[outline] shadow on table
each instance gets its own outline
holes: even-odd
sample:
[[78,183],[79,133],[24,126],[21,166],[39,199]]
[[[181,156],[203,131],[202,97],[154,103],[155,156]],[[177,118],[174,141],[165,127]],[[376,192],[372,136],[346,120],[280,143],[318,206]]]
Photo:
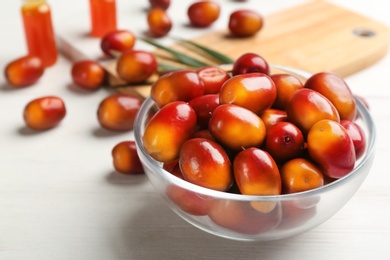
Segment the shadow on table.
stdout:
[[22,136],[36,136],[52,130],[59,126],[56,126],[54,127],[49,129],[43,130],[35,130],[24,125],[20,125],[16,130],[17,133]]
[[66,85],[67,90],[68,90],[74,94],[80,95],[84,95],[86,96],[94,94],[95,90],[89,90],[83,89],[80,87],[79,87],[72,83],[70,83]]
[[134,175],[122,174],[115,171],[111,171],[113,172],[108,173],[106,177],[106,181],[111,184],[123,186],[126,185],[139,185],[139,184],[147,182],[147,178],[145,174],[136,174]]
[[7,83],[6,82],[2,82],[1,84],[0,82],[0,91],[6,92],[9,91],[13,91],[18,90]]
[[127,131],[112,131],[102,128],[104,127],[97,126],[97,127],[91,130],[92,135],[97,138],[104,138],[116,136],[123,135],[127,135],[130,133]]
[[248,242],[236,241],[218,237],[202,231],[194,227],[183,220],[168,208],[164,203],[161,198],[156,195],[156,199],[153,205],[147,204],[128,219],[122,223],[122,229],[115,241],[122,241],[119,246],[117,243],[114,247],[118,248],[118,259],[205,259],[270,259],[282,259],[281,257],[286,255],[286,250],[294,251],[297,245],[296,238],[292,238],[278,241],[268,242]]

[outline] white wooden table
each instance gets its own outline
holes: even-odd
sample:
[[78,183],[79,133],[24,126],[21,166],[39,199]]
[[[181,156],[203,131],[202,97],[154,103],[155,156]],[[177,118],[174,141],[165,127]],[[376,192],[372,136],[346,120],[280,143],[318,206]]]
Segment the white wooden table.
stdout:
[[[113,133],[100,129],[96,117],[97,104],[109,93],[103,90],[92,93],[85,93],[72,87],[70,81],[71,62],[61,56],[56,65],[46,70],[38,84],[21,90],[13,90],[6,84],[2,72],[0,78],[0,260],[29,259],[83,259],[259,259],[344,259],[390,259],[390,176],[389,172],[390,144],[388,133],[390,126],[390,54],[373,66],[346,79],[354,92],[367,98],[377,126],[378,141],[376,158],[370,174],[358,192],[344,208],[324,224],[302,235],[281,241],[262,243],[237,242],[217,237],[203,232],[186,223],[167,208],[148,182],[146,176],[124,176],[114,172],[111,160],[111,149],[117,142],[134,138],[131,133]],[[60,95],[65,101],[69,112],[60,126],[50,131],[39,133],[32,132],[25,127],[22,118],[22,111],[26,103],[36,97],[49,94]],[[0,3],[0,66],[2,70],[9,61],[26,53],[19,10],[20,1],[7,1]],[[334,2],[390,25],[390,18],[384,1],[375,0],[367,1],[346,0]],[[62,28],[74,13],[87,11],[87,1],[73,0],[51,0],[55,28]],[[301,2],[297,0],[283,1],[249,0],[246,5],[262,5],[263,13],[267,14]],[[180,12],[190,1],[173,0],[172,12],[179,24],[173,30],[190,30],[182,25],[186,20],[185,12]],[[124,1],[117,1],[122,9],[132,15],[139,15],[147,5],[147,1]],[[225,0],[220,0],[226,8],[244,3]],[[140,18],[134,26],[144,27],[146,22]],[[222,19],[214,27],[223,26],[226,21]]]

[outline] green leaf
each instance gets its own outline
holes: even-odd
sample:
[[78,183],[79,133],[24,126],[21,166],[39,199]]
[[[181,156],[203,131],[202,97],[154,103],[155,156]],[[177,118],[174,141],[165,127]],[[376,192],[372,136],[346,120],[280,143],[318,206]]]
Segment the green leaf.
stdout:
[[184,64],[189,65],[187,66],[198,67],[196,68],[207,66],[208,64],[191,57],[172,49],[153,41],[145,38],[138,38],[141,40],[156,47],[165,51],[169,53],[174,56],[177,60]]
[[113,56],[111,57],[118,58],[122,55],[122,52],[114,50],[109,50],[109,53]]
[[201,50],[211,56],[217,60],[222,64],[230,64],[234,63],[234,60],[221,53],[209,48],[195,42],[177,37],[171,37],[174,39],[178,41],[186,43],[191,45]]
[[161,71],[169,71],[182,69],[180,68],[169,64],[158,62],[158,66]]

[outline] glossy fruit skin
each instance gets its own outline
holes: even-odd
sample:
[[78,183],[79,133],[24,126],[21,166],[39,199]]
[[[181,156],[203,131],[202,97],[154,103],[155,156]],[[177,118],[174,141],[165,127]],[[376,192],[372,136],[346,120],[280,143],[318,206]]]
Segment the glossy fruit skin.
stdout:
[[149,0],[149,2],[152,8],[160,8],[166,10],[168,9],[171,3],[171,1],[169,0]]
[[274,74],[270,76],[274,83],[277,90],[277,94],[273,107],[274,108],[282,110],[285,110],[288,103],[291,97],[295,92],[297,90],[303,88],[303,85],[301,81],[296,77],[292,75],[288,74]]
[[327,98],[336,108],[340,116],[340,119],[354,120],[357,114],[357,110],[355,101],[351,91],[349,87],[345,81],[340,77],[334,73],[324,72],[313,74],[306,82],[304,87],[312,89],[318,92]]
[[208,139],[212,141],[216,141],[215,140],[208,129],[203,129],[196,131],[193,136],[193,138],[201,138]]
[[286,109],[288,120],[295,124],[302,132],[305,136],[309,132],[310,128],[317,122],[324,119],[329,119],[337,122],[341,121],[337,110],[334,106],[329,100],[319,93],[313,90],[305,88],[303,88],[296,91],[289,101],[287,105]]
[[215,139],[225,147],[234,151],[239,151],[245,148],[260,146],[264,141],[266,132],[265,126],[261,118],[251,111],[242,107],[237,106],[233,104],[222,104],[215,109],[209,123],[209,131]]
[[35,56],[27,55],[14,60],[7,64],[4,70],[4,74],[5,78],[10,85],[16,88],[26,87],[32,85],[38,81],[43,74],[45,69],[43,65],[42,61],[39,57]]
[[250,203],[246,201],[226,200],[220,199],[222,200],[214,200],[213,206],[209,210],[208,215],[213,222],[218,225],[229,230],[239,233],[253,235],[263,233],[275,229],[281,220],[282,214],[280,204],[277,204],[271,212],[265,213],[260,212],[254,209]]
[[111,152],[112,157],[113,161],[113,165],[116,171],[120,173],[127,174],[131,175],[144,173],[142,165],[137,153],[135,141],[122,141],[114,146]]
[[158,8],[153,8],[148,12],[147,17],[147,21],[149,29],[151,36],[156,37],[162,37],[167,35],[170,31],[172,27],[172,23],[171,19],[168,14],[164,9]]
[[163,169],[167,171],[176,177],[181,179],[184,180],[184,177],[180,169],[179,162],[179,160],[177,159],[172,161],[163,163]]
[[340,121],[340,123],[347,131],[353,142],[356,154],[356,159],[357,159],[361,158],[365,151],[366,147],[366,138],[363,130],[361,126],[356,123],[356,122],[345,119],[344,119]]
[[178,160],[179,159],[175,160],[163,163],[163,164],[162,168],[167,171],[171,173],[177,177],[181,179],[184,179],[180,170],[179,163],[178,165]]
[[105,98],[99,103],[97,111],[97,118],[100,125],[104,128],[108,130],[115,131],[129,131],[133,129],[135,117],[142,104],[143,100],[137,96],[129,94],[118,93],[116,94],[112,94]]
[[176,162],[175,166],[169,171],[172,175],[176,176],[176,177],[181,179],[184,180],[184,178],[181,172],[180,167],[178,161],[178,160],[173,161]]
[[322,172],[315,164],[308,160],[303,158],[296,158],[284,163],[280,171],[282,181],[283,193],[287,194],[305,191],[313,189],[320,187],[324,185],[324,178]]
[[99,88],[103,85],[106,75],[104,68],[100,64],[95,61],[89,60],[80,60],[82,61],[75,62],[72,66],[71,71],[71,75],[73,83],[77,86],[83,89],[88,90],[95,90]]
[[220,191],[226,191],[232,186],[233,180],[231,169],[231,163],[229,157],[221,146],[215,142],[208,139],[200,138],[193,138],[186,141],[181,148],[179,162],[180,168],[183,175],[184,179],[194,184],[207,188]]
[[54,127],[58,125],[62,121],[66,114],[66,109],[65,104],[61,98],[54,96],[44,96],[31,101],[25,106],[23,116],[25,122],[28,127],[35,130],[46,130]]
[[117,57],[119,53],[120,54],[127,51],[132,50],[134,46],[136,41],[136,37],[131,31],[125,30],[116,30],[114,31],[109,33],[102,38],[100,43],[100,47],[104,54],[111,57]]
[[157,61],[155,57],[152,53],[144,51],[138,50],[131,50],[122,54],[119,58],[117,64],[117,72],[120,77],[127,82],[131,84],[141,83],[145,81],[152,75],[157,72]]
[[195,110],[197,117],[197,121],[198,129],[207,129],[209,124],[210,119],[216,107],[220,106],[219,99],[219,95],[217,94],[210,94],[206,95],[203,95],[195,98],[189,101],[189,103],[194,110]]
[[231,13],[229,18],[228,27],[230,32],[233,36],[242,37],[248,37],[254,35],[262,29],[264,21],[262,16],[256,12],[251,10],[238,10]]
[[270,70],[268,62],[261,56],[255,53],[245,53],[236,59],[233,65],[232,71],[232,75],[235,76],[241,74],[252,73],[259,72],[257,73],[262,73],[268,75],[270,74]]
[[210,209],[213,204],[213,198],[182,188],[174,185],[171,185],[167,187],[166,193],[169,199],[181,209],[185,212],[195,216],[202,216],[207,215]]
[[169,103],[173,101],[185,101],[187,102],[195,98],[204,94],[204,87],[198,75],[195,71],[189,70],[179,70],[166,73],[159,77],[156,82],[154,82],[151,88],[151,98],[155,101],[156,105],[160,108]]
[[267,130],[273,125],[278,122],[283,122],[287,121],[287,115],[286,111],[282,110],[275,109],[269,108],[271,109],[267,109],[261,113],[260,117],[264,123]]
[[204,66],[206,67],[199,68],[196,72],[199,76],[203,84],[205,89],[204,94],[214,94],[219,93],[221,87],[230,77],[229,73],[225,70],[219,67],[213,66]]
[[305,146],[304,138],[302,132],[293,124],[289,122],[278,122],[269,128],[266,135],[265,144],[265,148],[270,154],[276,162],[280,163],[301,156],[303,153]]
[[282,186],[279,170],[277,164],[269,153],[261,149],[252,147],[238,153],[235,158],[233,164],[234,177],[241,193],[245,195],[280,195]]
[[195,27],[199,27],[201,28],[208,27],[214,23],[219,17],[220,13],[220,7],[218,3],[211,1],[199,1],[190,5],[187,11],[187,14],[190,21],[190,24]]
[[315,123],[308,133],[307,140],[307,146],[310,157],[320,168],[325,175],[335,179],[343,177],[351,171],[354,167],[356,159],[355,150],[352,140],[347,131],[341,124],[332,120],[325,119]]
[[260,115],[262,112],[271,107],[276,97],[276,88],[273,82],[270,77],[265,74],[261,73],[248,73],[234,76],[225,82],[221,88],[219,98],[220,96],[220,104],[234,104],[248,109],[255,113],[255,114]]
[[192,107],[188,103],[181,101],[174,101],[161,108],[150,120],[145,129],[143,140],[144,147],[151,157],[161,162],[168,162],[173,161],[179,158],[180,150],[184,142],[191,138],[196,129],[196,114]]

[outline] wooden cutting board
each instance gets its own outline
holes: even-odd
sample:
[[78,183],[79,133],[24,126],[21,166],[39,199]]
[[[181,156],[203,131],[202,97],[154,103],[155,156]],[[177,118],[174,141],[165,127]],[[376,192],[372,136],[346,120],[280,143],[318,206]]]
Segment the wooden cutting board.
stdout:
[[[331,71],[345,77],[361,70],[375,63],[385,55],[389,47],[390,32],[388,27],[372,19],[325,1],[313,1],[275,13],[265,17],[265,24],[263,28],[256,36],[249,38],[235,38],[229,36],[228,31],[224,30],[209,33],[191,40],[215,49],[234,59],[247,52],[253,52],[263,56],[269,63],[292,67],[314,73],[321,71]],[[119,92],[134,93],[146,97],[150,92],[150,85],[149,86],[135,87],[118,88]],[[116,84],[122,84],[115,71],[115,63],[105,66],[111,75],[111,83]]]

